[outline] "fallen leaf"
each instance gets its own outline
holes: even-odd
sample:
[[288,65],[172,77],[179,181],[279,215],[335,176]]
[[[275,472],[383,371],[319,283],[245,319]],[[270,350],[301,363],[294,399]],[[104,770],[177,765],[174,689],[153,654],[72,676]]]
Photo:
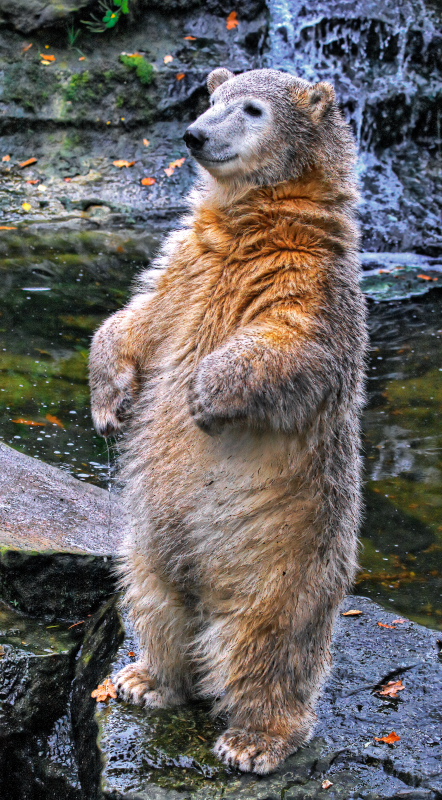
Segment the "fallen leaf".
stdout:
[[167,176],[170,177],[174,174],[175,170],[174,168],[170,167],[166,168],[165,167],[164,171]]
[[46,414],[46,419],[53,424],[57,425],[58,427],[65,428],[65,426],[61,420],[55,416],[51,414]]
[[116,699],[118,695],[115,687],[110,679],[106,679],[103,684],[100,684],[96,689],[91,692],[91,697],[96,699],[98,703],[99,702],[105,702],[107,703],[110,698]]
[[51,65],[51,62],[47,60],[43,60],[39,63],[41,63],[41,65]]
[[26,160],[22,162],[17,165],[21,168],[24,168],[33,164],[37,162],[38,160],[37,158],[33,157],[31,158]]
[[183,157],[181,158],[176,160],[169,163],[169,167],[171,168],[175,168],[180,167],[185,163],[186,159],[187,158]]
[[136,653],[133,651],[129,651],[128,654],[128,656],[132,657],[136,657]]
[[149,140],[146,138],[144,138],[143,141],[144,146],[146,146],[146,147],[150,145],[150,140]]
[[113,161],[113,165],[119,168],[128,167],[129,167],[133,166],[136,162],[137,161],[132,161],[130,162],[126,160],[122,159],[118,159],[120,160]]
[[184,40],[192,41],[196,41],[197,39],[198,38],[190,35],[185,37],[184,36]]
[[391,270],[383,269],[379,269],[379,274],[390,274],[391,272]]
[[382,696],[390,696],[394,698],[398,696],[398,692],[399,692],[405,689],[405,687],[401,679],[397,681],[390,681],[386,684],[382,686],[381,690],[378,690],[376,693]]
[[9,162],[11,158],[11,156],[10,155],[6,155],[2,157],[2,162]]
[[27,212],[32,210],[32,206],[30,203],[26,202],[25,201],[22,205],[23,210],[24,210]]
[[377,622],[377,625],[384,628],[395,629],[396,629],[396,626],[394,625],[385,624],[381,622]]
[[69,626],[68,630],[78,626],[79,625],[84,624],[84,620],[82,620]]
[[31,185],[35,185],[40,183],[40,181],[39,179],[36,179],[32,180],[27,180],[26,182]]
[[322,782],[321,787],[323,789],[329,789],[334,784],[329,780],[327,779]]
[[395,742],[400,741],[401,737],[394,731],[393,732],[388,735],[389,736],[381,737],[375,737],[373,738],[377,741],[384,742],[388,744],[392,744]]
[[356,609],[351,609],[345,612],[342,612],[342,616],[358,616],[363,614],[364,613],[360,610]]
[[0,226],[0,230],[16,230],[17,228],[17,226]]
[[44,422],[39,422],[22,418],[18,418],[16,419],[12,419],[12,422],[15,423],[20,424],[24,424],[30,426],[44,426],[47,424]]
[[227,30],[231,30],[234,29],[239,26],[239,24],[238,15],[236,11],[233,11],[228,15],[226,23]]
[[[38,187],[38,191],[40,192],[44,192],[47,191],[47,186],[43,184],[40,184]],[[38,181],[37,182],[38,184]]]
[[417,277],[428,281],[433,280],[433,278],[425,274],[418,274]]
[[23,45],[22,52],[23,54],[30,50],[33,46],[33,43],[30,43],[26,45]]
[[84,56],[80,57],[78,57],[80,58],[77,60],[82,61],[86,60],[86,57]]
[[165,64],[168,64],[174,61],[173,56],[169,55],[166,55],[163,60]]
[[146,177],[141,180],[141,185],[146,186],[150,186],[156,183],[157,182],[155,178],[150,177]]
[[180,81],[184,79],[186,75],[186,73],[182,72],[183,73],[178,73],[176,77],[178,81]]
[[49,62],[54,62],[56,61],[56,57],[54,55],[46,54],[40,54],[40,57]]
[[407,622],[407,620],[402,618],[397,618],[399,619],[392,620],[393,624],[402,624]]

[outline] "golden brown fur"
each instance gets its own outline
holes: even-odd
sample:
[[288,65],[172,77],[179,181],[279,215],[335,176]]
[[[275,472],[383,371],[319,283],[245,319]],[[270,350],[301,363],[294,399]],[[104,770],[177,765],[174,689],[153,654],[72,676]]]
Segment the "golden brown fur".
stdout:
[[[122,696],[149,706],[177,704],[198,693],[217,697],[215,711],[227,711],[231,727],[219,740],[214,751],[229,764],[265,774],[310,737],[315,719],[314,704],[330,662],[330,645],[335,613],[354,576],[359,503],[358,416],[362,399],[361,381],[365,343],[365,312],[358,284],[358,234],[354,219],[356,198],[351,140],[328,89],[324,109],[333,104],[333,120],[305,116],[321,144],[298,175],[298,167],[285,180],[261,186],[258,180],[207,179],[193,194],[191,212],[180,229],[169,237],[154,270],[142,276],[132,302],[102,325],[94,338],[91,359],[94,422],[103,435],[118,429],[126,418],[123,473],[132,526],[126,540],[123,571],[127,602],[133,614],[143,645],[142,661],[120,673],[116,680]],[[334,126],[338,126],[337,147],[346,148],[346,162],[331,170]],[[242,87],[241,76],[226,82],[226,102],[229,85]],[[305,81],[296,96],[302,107]],[[247,93],[255,73],[248,73]]]

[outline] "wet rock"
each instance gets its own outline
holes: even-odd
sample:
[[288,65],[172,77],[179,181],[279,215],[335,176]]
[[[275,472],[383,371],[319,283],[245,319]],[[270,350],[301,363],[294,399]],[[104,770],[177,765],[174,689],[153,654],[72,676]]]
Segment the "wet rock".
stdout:
[[0,444],[0,594],[6,601],[14,603],[22,610],[34,615],[63,616],[72,619],[95,610],[100,603],[115,592],[115,582],[111,556],[116,550],[123,524],[123,516],[118,502],[101,489],[78,481],[63,472]]
[[46,0],[0,0],[0,12],[3,16],[4,21],[13,26],[16,30],[26,34],[43,26],[47,26],[64,19],[89,4],[90,0],[60,0],[49,2]]
[[[442,689],[442,674],[434,633],[407,620],[394,623],[395,617],[367,599],[355,596],[346,599],[342,610],[355,608],[364,612],[358,617],[340,617],[334,647],[335,666],[318,705],[318,724],[313,741],[287,760],[276,773],[265,777],[241,774],[224,767],[212,757],[211,748],[224,722],[211,721],[206,707],[196,704],[178,709],[147,711],[116,700],[98,708],[97,715],[104,758],[103,789],[107,800],[179,800],[213,800],[220,798],[251,800],[278,800],[282,797],[297,800],[324,797],[366,800],[409,797],[436,800],[442,790],[440,770],[441,744],[438,732],[441,720],[436,700]],[[127,655],[138,650],[131,628],[113,666],[116,670],[135,657]],[[391,679],[402,679],[406,687],[397,699],[378,696],[377,691]],[[393,746],[374,740],[396,730],[401,739]],[[323,791],[322,784],[327,779],[334,785]]]

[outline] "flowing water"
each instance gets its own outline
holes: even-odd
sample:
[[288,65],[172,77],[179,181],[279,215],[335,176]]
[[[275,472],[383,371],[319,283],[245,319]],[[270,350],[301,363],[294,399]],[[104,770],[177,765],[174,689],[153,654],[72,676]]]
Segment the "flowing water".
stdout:
[[[368,404],[364,417],[366,480],[366,516],[362,532],[361,569],[356,590],[426,625],[442,628],[442,578],[439,565],[442,546],[442,428],[440,410],[442,399],[442,363],[440,357],[440,340],[442,333],[442,294],[437,289],[418,299],[371,304],[370,319],[372,346],[368,377]],[[86,259],[84,234],[71,233],[64,255],[60,243],[44,258],[32,253],[33,270],[23,267],[24,257],[2,262],[4,291],[0,307],[0,369],[1,373],[0,436],[11,446],[67,470],[80,479],[107,487],[109,480],[108,451],[105,441],[95,434],[90,419],[87,380],[87,358],[91,334],[104,318],[125,303],[132,277],[143,265],[143,257],[129,258],[120,245],[107,253],[102,249]],[[114,264],[112,278],[96,266],[102,262]]]

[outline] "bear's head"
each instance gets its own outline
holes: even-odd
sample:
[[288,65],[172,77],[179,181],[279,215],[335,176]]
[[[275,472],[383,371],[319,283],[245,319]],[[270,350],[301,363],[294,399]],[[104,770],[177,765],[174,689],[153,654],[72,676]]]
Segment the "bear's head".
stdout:
[[210,107],[186,131],[184,139],[191,153],[199,163],[221,183],[236,183],[262,185],[274,184],[303,175],[308,169],[322,167],[326,172],[331,163],[352,166],[354,161],[353,137],[337,106],[334,90],[331,84],[323,82],[312,84],[290,74],[270,69],[253,70],[236,76],[226,68],[213,70],[208,76],[207,83],[210,94]]

